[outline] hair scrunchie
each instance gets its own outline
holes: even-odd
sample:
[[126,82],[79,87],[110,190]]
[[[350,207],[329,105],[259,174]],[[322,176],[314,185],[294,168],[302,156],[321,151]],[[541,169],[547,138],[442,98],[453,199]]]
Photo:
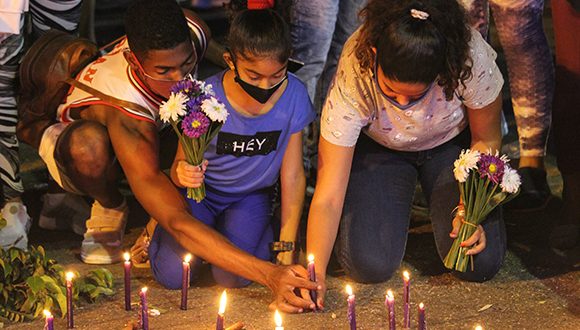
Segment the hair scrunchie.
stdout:
[[253,10],[266,9],[270,9],[274,7],[274,0],[248,0],[247,3],[247,9]]

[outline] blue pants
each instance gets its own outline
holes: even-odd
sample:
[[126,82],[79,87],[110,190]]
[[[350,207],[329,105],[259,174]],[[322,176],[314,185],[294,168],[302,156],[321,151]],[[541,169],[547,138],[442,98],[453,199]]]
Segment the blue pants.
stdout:
[[[386,281],[399,267],[404,255],[408,232],[411,207],[416,183],[418,179],[429,204],[429,213],[432,223],[437,250],[442,261],[450,249],[453,241],[449,236],[452,228],[452,212],[459,202],[458,185],[453,176],[453,163],[462,149],[469,146],[469,134],[465,132],[454,139],[438,147],[429,150],[417,152],[403,152],[390,150],[378,144],[362,133],[357,143],[337,241],[336,253],[339,261],[348,275],[357,281],[368,283]],[[501,267],[506,249],[506,238],[501,209],[496,208],[482,224],[486,234],[487,244],[485,250],[474,256],[474,269],[457,275],[465,280],[481,282],[492,278]]]
[[[271,197],[269,191],[264,190],[240,196],[227,195],[206,189],[206,198],[199,203],[188,199],[192,215],[207,225],[217,230],[240,249],[265,261],[270,258],[269,244],[273,239],[273,234],[271,226]],[[183,257],[188,253],[171,235],[160,226],[157,226],[152,237],[149,248],[149,254],[152,272],[156,280],[165,287],[171,289],[177,289],[181,287]],[[211,268],[214,279],[219,285],[230,288],[247,286],[252,282],[213,265]],[[191,265],[191,279],[195,278],[202,261],[194,256]]]

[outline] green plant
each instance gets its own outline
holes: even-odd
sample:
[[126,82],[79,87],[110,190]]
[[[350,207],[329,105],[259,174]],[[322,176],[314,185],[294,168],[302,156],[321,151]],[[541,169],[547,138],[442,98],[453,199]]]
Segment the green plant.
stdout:
[[[27,251],[16,248],[11,248],[7,250],[0,248],[0,319],[5,319],[14,322],[19,322],[31,320],[42,315],[43,310],[48,309],[63,316],[67,313],[66,296],[66,284],[64,268],[54,260],[47,257],[42,246],[32,247]],[[101,268],[92,271],[82,278],[76,272],[73,288],[73,302],[80,297],[85,297],[89,302],[93,302],[102,296],[114,295],[112,274],[106,269]]]

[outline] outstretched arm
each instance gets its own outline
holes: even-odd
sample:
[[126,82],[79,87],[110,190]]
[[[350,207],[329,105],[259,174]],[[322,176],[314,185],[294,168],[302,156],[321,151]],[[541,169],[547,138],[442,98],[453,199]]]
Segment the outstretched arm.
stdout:
[[[302,131],[292,134],[289,141],[282,163],[280,178],[281,178],[281,220],[280,241],[287,241],[296,242],[300,220],[302,215],[306,182],[302,154]],[[289,265],[293,263],[294,251],[280,252],[277,257],[281,264],[285,265]]]
[[335,145],[327,141],[321,136],[319,144],[317,182],[308,217],[307,240],[307,252],[315,255],[316,263],[317,280],[323,288],[319,292],[317,306],[324,308],[325,281],[327,267],[337,234],[349,178],[353,155],[355,147],[346,147]]
[[293,294],[294,287],[316,289],[316,284],[307,280],[307,271],[301,266],[280,267],[261,260],[240,250],[221,235],[189,214],[188,205],[166,175],[160,171],[158,157],[159,145],[155,126],[151,123],[138,121],[112,111],[107,116],[107,126],[115,152],[127,176],[130,185],[136,197],[148,213],[158,221],[181,245],[194,254],[221,268],[269,287],[275,295],[279,308],[288,312],[298,312],[305,308],[310,308],[311,303]]

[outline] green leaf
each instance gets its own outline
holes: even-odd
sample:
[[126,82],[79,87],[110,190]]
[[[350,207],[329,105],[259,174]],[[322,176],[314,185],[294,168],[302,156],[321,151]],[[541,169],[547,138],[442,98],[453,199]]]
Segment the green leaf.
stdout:
[[67,306],[66,299],[66,295],[62,293],[54,293],[50,295],[56,301],[61,312],[61,316],[65,317],[64,316],[67,312]]
[[39,276],[30,276],[26,281],[26,282],[28,286],[31,290],[34,295],[40,291],[45,289],[45,283],[41,277]]
[[2,217],[0,215],[0,230],[6,226],[7,225],[7,221]]

